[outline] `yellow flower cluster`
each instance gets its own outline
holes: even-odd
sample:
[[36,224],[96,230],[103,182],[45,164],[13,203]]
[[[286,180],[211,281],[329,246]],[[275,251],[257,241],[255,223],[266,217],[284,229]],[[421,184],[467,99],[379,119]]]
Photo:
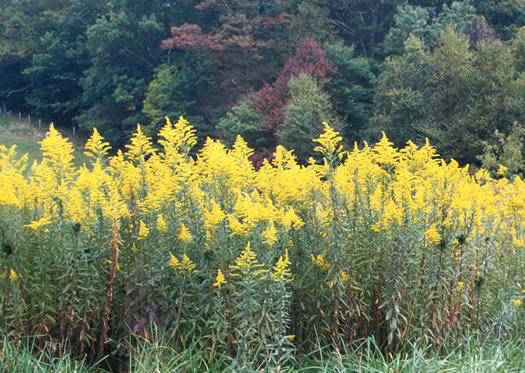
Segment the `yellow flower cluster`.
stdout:
[[183,274],[181,275],[188,274],[195,274],[199,272],[195,268],[196,266],[185,253],[183,256],[182,262],[170,252],[169,251],[170,259],[168,265],[168,267],[170,267],[174,269],[178,274]]
[[341,159],[342,159],[344,154],[342,145],[340,145],[342,138],[339,133],[335,131],[330,127],[328,123],[323,122],[324,128],[325,126],[325,131],[321,134],[319,139],[315,139],[312,141],[319,143],[320,145],[315,147],[314,150],[319,152],[325,156],[330,156],[334,155]]
[[[385,135],[375,146],[354,147],[350,152],[343,151],[340,135],[326,123],[324,133],[316,140],[316,150],[325,156],[324,164],[299,165],[291,151],[279,145],[272,156],[257,171],[248,158],[253,152],[240,136],[230,150],[218,141],[208,139],[194,157],[189,152],[197,142],[194,129],[182,116],[175,124],[168,121],[158,134],[158,146],[138,128],[129,145],[109,157],[109,145],[95,129],[84,150],[92,164],[75,167],[73,163],[73,146],[52,127],[42,142],[43,160],[29,167],[26,156],[18,157],[15,147],[0,146],[0,219],[17,222],[28,235],[45,234],[63,222],[78,223],[81,231],[91,236],[118,221],[126,231],[136,233],[127,244],[154,245],[157,238],[183,241],[189,255],[198,257],[200,250],[222,250],[239,242],[250,242],[258,249],[273,253],[260,258],[268,258],[283,250],[288,242],[312,242],[305,253],[322,272],[339,267],[336,258],[352,258],[355,238],[365,245],[373,245],[368,265],[387,242],[400,242],[407,247],[432,251],[437,244],[448,250],[443,257],[454,265],[462,265],[466,287],[483,266],[482,258],[490,257],[503,263],[522,263],[525,258],[525,183],[520,177],[492,179],[484,169],[474,173],[454,161],[446,162],[438,158],[435,150],[427,143],[419,147],[410,142],[403,149],[396,149]],[[248,244],[230,267],[232,276],[240,276],[252,272],[263,278],[268,273]],[[277,262],[270,277],[276,280],[291,279],[290,261],[286,252]],[[196,273],[196,266],[185,254],[181,260],[170,254],[169,266],[179,273]],[[333,230],[333,224],[354,224],[350,229]],[[333,246],[334,232],[343,232],[337,239],[345,242]],[[219,271],[215,284],[225,284],[224,275]],[[348,251],[339,256],[333,255],[332,247]],[[342,282],[349,282],[349,276],[341,272]],[[482,250],[492,250],[500,253],[478,254]],[[334,161],[327,166],[328,156]]]
[[146,225],[141,219],[140,222],[138,236],[139,241],[140,240],[146,238],[149,234],[149,229]]
[[36,230],[44,226],[48,225],[52,223],[52,217],[50,216],[45,216],[43,217],[37,221],[33,221],[32,223],[24,225],[25,227],[30,228],[34,230]]
[[178,234],[178,239],[184,242],[188,242],[192,241],[193,237],[192,237],[191,233],[184,223],[182,223],[180,229],[179,236]]
[[289,259],[288,251],[286,248],[284,258],[281,256],[275,265],[274,270],[271,275],[275,282],[280,282],[285,281],[289,282],[293,280],[291,271],[289,267],[291,265],[291,261]]
[[240,276],[245,276],[252,272],[255,276],[259,276],[261,280],[262,279],[267,278],[265,274],[269,272],[268,269],[264,269],[264,264],[258,263],[256,258],[256,254],[250,248],[250,242],[248,242],[247,246],[235,260],[235,265],[230,265],[230,269],[235,272],[230,275],[235,277]]
[[9,278],[9,280],[14,281],[18,280],[19,278],[18,274],[12,269],[10,269]]
[[323,271],[327,271],[331,266],[331,264],[325,261],[325,253],[321,254],[318,254],[316,258],[313,254],[311,256],[312,262],[316,264],[322,272]]
[[156,221],[157,230],[162,233],[166,233],[168,229],[167,225],[161,213],[157,217],[157,223]]
[[217,282],[213,283],[213,286],[218,287],[220,290],[221,284],[227,284],[227,282],[221,270],[219,269],[217,274],[216,281]]
[[434,222],[425,232],[425,238],[428,243],[433,244],[437,244],[441,241],[441,237],[439,233],[436,228],[436,224]]

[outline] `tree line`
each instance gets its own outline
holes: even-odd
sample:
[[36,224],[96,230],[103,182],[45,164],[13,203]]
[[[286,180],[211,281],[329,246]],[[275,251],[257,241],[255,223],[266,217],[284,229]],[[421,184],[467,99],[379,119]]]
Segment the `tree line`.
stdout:
[[523,173],[525,99],[525,6],[518,0],[500,2],[489,0],[459,1],[427,0],[322,0],[312,1],[290,0],[152,0],[39,0],[31,1],[5,0],[0,12],[0,102],[16,111],[27,111],[63,126],[76,126],[87,134],[94,126],[112,143],[123,144],[140,122],[147,134],[156,134],[167,116],[175,118],[183,114],[197,128],[200,136],[218,137],[231,144],[240,133],[255,150],[254,160],[259,161],[274,150],[277,143],[293,149],[300,160],[306,162],[314,149],[310,139],[320,135],[325,120],[342,133],[347,143],[377,140],[383,130],[398,147],[410,140],[421,145],[427,137],[444,157],[485,166],[496,171],[503,164],[506,172]]

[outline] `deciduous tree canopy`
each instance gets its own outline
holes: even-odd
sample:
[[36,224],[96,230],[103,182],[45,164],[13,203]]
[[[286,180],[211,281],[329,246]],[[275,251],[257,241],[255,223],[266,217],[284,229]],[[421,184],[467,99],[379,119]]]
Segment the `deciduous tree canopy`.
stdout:
[[[140,122],[146,132],[154,134],[163,126],[165,116],[191,118],[201,137],[219,137],[231,144],[240,133],[255,150],[255,158],[261,159],[298,128],[300,117],[315,113],[316,128],[322,128],[322,121],[336,120],[346,143],[374,140],[384,130],[400,147],[409,139],[421,144],[428,136],[443,156],[477,164],[485,149],[496,147],[521,124],[525,115],[523,75],[525,68],[524,36],[525,8],[521,1],[496,1],[390,0],[310,1],[258,0],[254,1],[224,0],[175,1],[167,0],[52,0],[24,1],[6,0],[0,11],[0,104],[10,110],[28,112],[60,126],[77,126],[89,133],[93,126],[119,147]],[[309,99],[316,97],[320,102],[307,101],[302,93],[292,94],[290,82],[304,73],[310,78],[298,80],[316,87]],[[315,132],[293,138],[295,149],[309,149],[298,157],[303,162],[312,148],[308,140]]]

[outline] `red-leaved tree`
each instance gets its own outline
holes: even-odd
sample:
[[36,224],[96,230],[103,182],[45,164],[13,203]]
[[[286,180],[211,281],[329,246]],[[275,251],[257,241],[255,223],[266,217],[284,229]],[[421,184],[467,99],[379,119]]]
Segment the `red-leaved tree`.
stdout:
[[337,70],[327,58],[325,53],[321,46],[315,41],[307,38],[297,49],[295,56],[289,59],[279,73],[276,82],[272,85],[267,84],[253,95],[252,99],[255,106],[255,110],[266,118],[266,127],[274,136],[283,122],[284,109],[288,102],[288,83],[291,78],[302,73],[306,73],[321,83],[326,83],[330,81],[330,74]]

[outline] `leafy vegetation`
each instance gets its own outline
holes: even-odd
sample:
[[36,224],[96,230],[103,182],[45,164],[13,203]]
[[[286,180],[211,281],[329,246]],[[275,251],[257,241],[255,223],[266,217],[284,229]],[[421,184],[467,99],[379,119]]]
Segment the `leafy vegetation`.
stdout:
[[[181,117],[175,125],[168,121],[159,133],[156,145],[138,127],[125,151],[109,157],[109,145],[96,130],[86,145],[86,155],[92,159],[90,168],[73,166],[73,146],[52,127],[41,144],[44,158],[24,177],[26,157],[19,158],[13,148],[0,147],[0,276],[0,316],[2,334],[11,342],[37,331],[36,346],[58,346],[93,363],[107,355],[117,358],[133,352],[135,338],[142,337],[147,348],[138,350],[138,366],[148,358],[153,365],[165,360],[150,354],[168,354],[165,363],[227,366],[235,370],[292,368],[304,355],[319,358],[320,348],[338,354],[364,340],[375,341],[375,347],[359,350],[366,354],[378,350],[392,358],[371,362],[381,367],[407,363],[401,356],[423,357],[417,346],[446,357],[470,343],[475,351],[478,340],[523,342],[525,257],[524,230],[525,184],[518,175],[511,180],[480,170],[471,176],[468,168],[439,159],[429,143],[419,148],[410,142],[404,149],[395,149],[385,136],[374,146],[345,151],[340,135],[327,124],[314,143],[320,160],[300,167],[291,151],[279,146],[272,158],[256,170],[248,158],[253,153],[240,136],[229,151],[220,142],[209,139],[195,157],[189,153],[197,141],[194,129]],[[478,364],[473,361],[452,355],[458,364]],[[329,358],[326,368],[347,363]]]

